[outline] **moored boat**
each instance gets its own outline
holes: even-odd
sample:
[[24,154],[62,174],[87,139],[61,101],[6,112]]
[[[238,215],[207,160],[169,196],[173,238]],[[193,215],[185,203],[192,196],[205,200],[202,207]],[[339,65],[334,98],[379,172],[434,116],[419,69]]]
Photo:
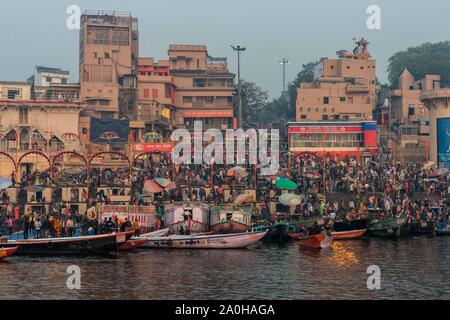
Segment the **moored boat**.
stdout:
[[284,222],[280,222],[271,225],[267,225],[252,227],[252,231],[256,232],[261,231],[268,231],[266,236],[262,240],[272,242],[281,242],[288,241],[292,240],[291,235],[294,230],[295,232],[295,227],[288,223]]
[[199,233],[209,231],[209,213],[210,209],[207,204],[200,202],[194,202],[188,203],[176,203],[165,205],[165,226],[170,229],[170,234],[184,234]]
[[19,249],[18,247],[6,248],[1,248],[0,246],[0,260],[1,260],[10,256],[17,252],[18,248]]
[[345,240],[358,239],[362,238],[367,231],[367,229],[362,229],[364,230],[352,230],[348,231],[332,232],[332,236],[333,240]]
[[409,233],[410,224],[407,223],[407,219],[403,216],[399,217],[396,217],[384,220],[374,220],[368,223],[368,228],[369,234],[373,236],[382,237],[388,237],[397,238],[404,234]]
[[40,239],[18,240],[4,240],[4,242],[0,242],[0,246],[7,248],[11,248],[18,247],[17,254],[24,255],[78,255],[101,254],[105,254],[116,253],[121,245],[127,242],[131,237],[134,232],[124,232],[118,233],[100,235],[65,238],[48,238]]
[[248,207],[233,208],[224,206],[219,206],[211,209],[211,215],[210,219],[211,223],[211,230],[216,234],[226,234],[248,232],[251,228],[251,209]]
[[164,249],[242,249],[254,244],[263,238],[268,233],[268,229],[264,231],[222,235],[204,235],[200,236],[188,235],[174,235],[166,237],[161,237],[147,238],[143,248]]
[[119,247],[119,251],[132,251],[143,246],[144,245],[146,240],[144,239],[141,240],[137,239],[131,239],[127,241]]
[[436,224],[432,221],[427,221],[429,222],[423,221],[415,221],[411,223],[411,225],[410,234],[417,235],[436,235],[436,229],[437,231]]
[[443,236],[446,235],[450,235],[450,224],[448,224],[445,222],[439,222],[438,225],[437,231],[437,235]]
[[330,247],[333,241],[333,238],[329,236],[324,232],[317,234],[298,239],[299,243],[302,248],[311,249],[325,249]]

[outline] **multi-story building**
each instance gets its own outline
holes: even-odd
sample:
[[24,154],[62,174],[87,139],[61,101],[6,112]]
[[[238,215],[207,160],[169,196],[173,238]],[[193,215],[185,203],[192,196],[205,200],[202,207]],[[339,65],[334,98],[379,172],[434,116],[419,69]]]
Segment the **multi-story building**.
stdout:
[[216,58],[212,57],[208,54],[207,47],[203,45],[170,45],[168,50],[170,65],[170,72],[175,81],[175,104],[177,108],[177,117],[179,125],[192,130],[195,120],[202,121],[203,129],[215,128],[220,129],[232,128],[236,122],[234,116],[233,107],[235,90],[234,83],[235,75],[229,72],[227,62],[227,58]]
[[[129,98],[126,93],[130,88],[124,83],[123,78],[132,75],[136,75],[137,69],[139,48],[138,35],[138,19],[127,13],[109,12],[84,12],[81,17],[80,44],[80,71],[81,99],[86,102],[88,110],[91,116],[118,119],[121,113],[121,107],[129,109]],[[122,89],[124,90],[125,102],[121,104]],[[126,110],[121,114],[127,114]]]
[[[54,95],[43,92],[41,96],[36,96],[31,83],[9,82],[0,82],[0,151],[15,156],[17,161],[29,171],[32,166],[41,165],[38,169],[45,170],[49,168],[48,160],[51,156],[63,151],[81,151],[78,130],[79,116],[84,107],[79,101],[77,97],[73,98],[57,99]],[[14,167],[11,163],[5,161],[1,157],[0,166],[0,175],[9,175]],[[37,159],[36,154],[20,158],[31,151],[40,152],[49,158],[42,157]]]
[[371,120],[376,101],[376,63],[367,50],[368,42],[364,38],[356,42],[357,46],[353,52],[343,51],[338,51],[338,59],[322,58],[315,68],[313,82],[309,83],[302,83],[298,89],[296,108],[296,121],[346,120]]
[[69,81],[69,75],[70,75],[69,71],[65,71],[59,68],[52,68],[41,66],[37,66],[35,71],[33,75],[29,78],[28,78],[27,82],[32,83],[36,86],[49,86],[52,84],[67,84]]
[[161,60],[157,62],[152,58],[139,58],[137,80],[138,78],[138,102],[136,110],[133,113],[133,120],[145,122],[145,131],[159,133],[164,138],[168,138],[175,124],[175,80],[171,75],[169,60]]
[[[398,149],[399,160],[406,161],[416,158],[416,162],[422,162],[426,160],[429,141],[429,112],[420,99],[422,92],[434,88],[436,82],[440,82],[440,75],[427,75],[422,79],[416,81],[407,68],[400,75],[398,88],[391,91],[389,99],[389,119],[387,125],[394,135]],[[415,158],[413,153],[418,154]]]

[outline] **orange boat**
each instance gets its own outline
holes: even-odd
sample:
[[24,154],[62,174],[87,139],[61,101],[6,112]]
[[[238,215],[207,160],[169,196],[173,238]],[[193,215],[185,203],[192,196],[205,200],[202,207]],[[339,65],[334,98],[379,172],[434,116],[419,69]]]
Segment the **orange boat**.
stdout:
[[333,238],[324,233],[314,235],[303,238],[298,238],[300,244],[303,248],[310,249],[324,249],[330,247],[332,243],[333,239]]
[[1,260],[14,254],[19,248],[20,247],[14,247],[12,248],[0,248],[0,260]]
[[119,251],[131,251],[143,246],[144,245],[146,240],[136,240],[130,239],[132,240],[129,240],[119,247]]
[[367,231],[367,229],[362,229],[364,230],[357,230],[338,232],[332,232],[332,236],[333,240],[343,240],[358,239],[362,237]]

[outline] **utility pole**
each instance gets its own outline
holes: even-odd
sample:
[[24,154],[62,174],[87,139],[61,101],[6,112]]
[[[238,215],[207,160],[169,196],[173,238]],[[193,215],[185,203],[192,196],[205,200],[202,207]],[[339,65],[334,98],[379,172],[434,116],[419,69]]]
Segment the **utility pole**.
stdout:
[[240,69],[240,53],[246,51],[246,48],[239,45],[235,46],[231,45],[232,49],[237,52],[238,62],[238,97],[239,101],[238,110],[238,129],[243,128],[243,115],[242,96],[241,84]]
[[282,95],[285,96],[286,92],[286,64],[288,64],[291,62],[288,59],[284,58],[278,62],[282,65],[283,71],[283,90]]

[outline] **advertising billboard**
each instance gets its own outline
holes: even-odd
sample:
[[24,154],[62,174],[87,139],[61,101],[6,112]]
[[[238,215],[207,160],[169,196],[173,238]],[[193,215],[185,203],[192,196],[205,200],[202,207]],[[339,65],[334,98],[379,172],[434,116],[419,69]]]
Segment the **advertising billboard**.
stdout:
[[450,118],[442,118],[437,120],[437,133],[438,153],[438,162],[450,162]]
[[91,142],[98,144],[126,143],[127,143],[129,139],[129,120],[124,120],[102,119],[91,118],[90,134]]

